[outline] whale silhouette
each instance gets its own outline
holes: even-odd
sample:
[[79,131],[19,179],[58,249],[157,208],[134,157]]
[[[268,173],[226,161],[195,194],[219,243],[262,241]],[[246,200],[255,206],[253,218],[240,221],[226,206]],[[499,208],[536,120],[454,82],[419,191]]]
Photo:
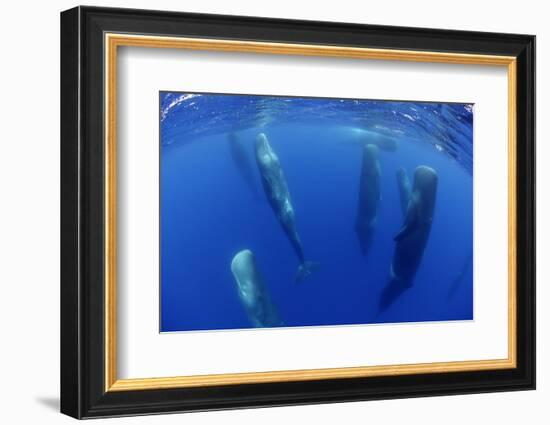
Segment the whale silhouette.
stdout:
[[379,202],[381,198],[380,193],[380,167],[378,158],[379,150],[377,146],[369,144],[363,148],[362,162],[359,189],[358,208],[355,229],[359,242],[361,253],[365,256],[369,252],[371,245],[376,225]]
[[252,165],[252,162],[245,146],[235,133],[229,133],[228,136],[229,147],[233,161],[239,173],[255,199],[258,197],[258,190],[256,182],[257,178],[256,173]]
[[410,194],[403,226],[394,238],[395,244],[394,252],[390,270],[390,279],[382,293],[380,304],[380,311],[384,310],[390,305],[405,291],[412,286],[414,278],[419,267],[428,241],[432,225],[436,197],[438,178],[436,171],[428,166],[419,166],[415,171],[413,188]]

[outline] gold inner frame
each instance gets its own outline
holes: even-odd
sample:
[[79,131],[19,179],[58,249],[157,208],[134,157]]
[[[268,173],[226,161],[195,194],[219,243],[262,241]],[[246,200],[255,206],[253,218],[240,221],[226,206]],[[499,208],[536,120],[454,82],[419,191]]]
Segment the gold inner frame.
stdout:
[[[378,49],[316,45],[169,37],[106,33],[104,41],[105,51],[105,209],[105,367],[105,391],[122,391],[277,382],[399,375],[422,373],[441,373],[516,368],[516,260],[517,244],[516,219],[516,58],[512,56],[500,56],[386,49]],[[121,46],[240,52],[291,55],[317,56],[400,61],[502,66],[507,67],[508,77],[508,357],[504,359],[353,367],[260,372],[129,379],[117,379],[116,268],[117,262],[116,247],[116,214],[117,208],[116,183],[117,49]]]

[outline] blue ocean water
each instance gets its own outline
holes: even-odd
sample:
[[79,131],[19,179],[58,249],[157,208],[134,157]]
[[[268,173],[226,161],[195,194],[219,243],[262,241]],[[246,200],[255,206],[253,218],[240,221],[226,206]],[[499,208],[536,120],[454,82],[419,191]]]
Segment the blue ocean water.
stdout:
[[[310,326],[459,320],[473,319],[473,180],[473,106],[466,104],[180,93],[160,92],[161,258],[161,332],[249,328],[253,325],[240,297],[231,268],[232,258],[244,248],[252,251],[270,299],[284,326]],[[415,169],[422,164],[435,169],[438,177],[437,194],[429,238],[412,285],[384,309],[380,309],[381,295],[388,283],[395,245],[394,238],[404,224],[395,172],[403,166],[412,182]],[[258,133],[265,133],[280,162],[290,193],[296,224],[306,259],[320,263],[318,269],[300,283],[295,282],[298,258],[266,198],[255,157],[255,141]],[[357,217],[363,146],[368,139],[379,142],[380,200],[371,248],[366,256],[362,256],[355,228]],[[230,143],[236,140],[243,149],[236,153]]]

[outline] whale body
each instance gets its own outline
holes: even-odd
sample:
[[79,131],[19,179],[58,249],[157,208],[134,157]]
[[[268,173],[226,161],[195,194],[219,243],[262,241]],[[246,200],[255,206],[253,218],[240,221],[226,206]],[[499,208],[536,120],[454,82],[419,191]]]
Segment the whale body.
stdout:
[[246,149],[235,133],[229,133],[228,136],[229,147],[233,161],[239,173],[249,188],[254,197],[257,197],[258,191],[256,184],[256,177],[254,168],[253,170],[252,162]]
[[451,299],[455,294],[461,285],[461,284],[471,267],[472,266],[473,254],[474,253],[470,252],[463,262],[461,268],[459,272],[453,281],[449,289],[448,294],[448,298]]
[[394,152],[397,150],[398,146],[397,140],[394,138],[375,131],[359,128],[352,128],[351,130],[353,135],[350,141],[356,144],[365,145],[369,144],[376,145],[380,149],[385,151]]
[[399,195],[401,208],[404,216],[407,211],[409,201],[411,196],[411,187],[410,182],[405,169],[403,168],[399,168],[396,173]]
[[411,287],[415,276],[421,262],[431,229],[435,204],[438,179],[436,171],[428,166],[420,166],[415,170],[413,187],[409,198],[402,228],[394,238],[395,246],[390,272],[390,278],[382,294],[380,307],[382,311],[386,308],[407,289]]
[[366,255],[370,249],[376,224],[378,209],[380,198],[380,167],[378,158],[379,154],[379,150],[377,146],[368,144],[363,149],[361,172],[360,179],[358,205],[358,209],[355,227],[362,255]]
[[286,180],[278,158],[264,133],[260,133],[256,139],[256,160],[260,173],[263,188],[269,203],[271,207],[289,240],[299,260],[299,267],[294,280],[298,282],[308,277],[311,273],[318,265],[317,263],[305,260],[302,245],[296,229],[295,216]]
[[251,250],[246,249],[237,253],[234,257],[231,263],[231,268],[236,284],[238,293],[241,303],[245,309],[248,317],[251,323],[254,327],[272,327],[281,326],[284,324],[280,319],[276,308],[272,301],[266,286],[259,270],[256,264],[255,257]]

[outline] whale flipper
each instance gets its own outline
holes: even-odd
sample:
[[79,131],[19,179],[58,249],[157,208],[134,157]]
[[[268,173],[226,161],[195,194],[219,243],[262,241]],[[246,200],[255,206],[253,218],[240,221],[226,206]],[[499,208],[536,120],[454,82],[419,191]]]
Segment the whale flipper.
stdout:
[[320,263],[315,261],[305,261],[305,262],[301,264],[298,266],[298,270],[295,277],[295,282],[299,283],[309,276],[320,267]]

